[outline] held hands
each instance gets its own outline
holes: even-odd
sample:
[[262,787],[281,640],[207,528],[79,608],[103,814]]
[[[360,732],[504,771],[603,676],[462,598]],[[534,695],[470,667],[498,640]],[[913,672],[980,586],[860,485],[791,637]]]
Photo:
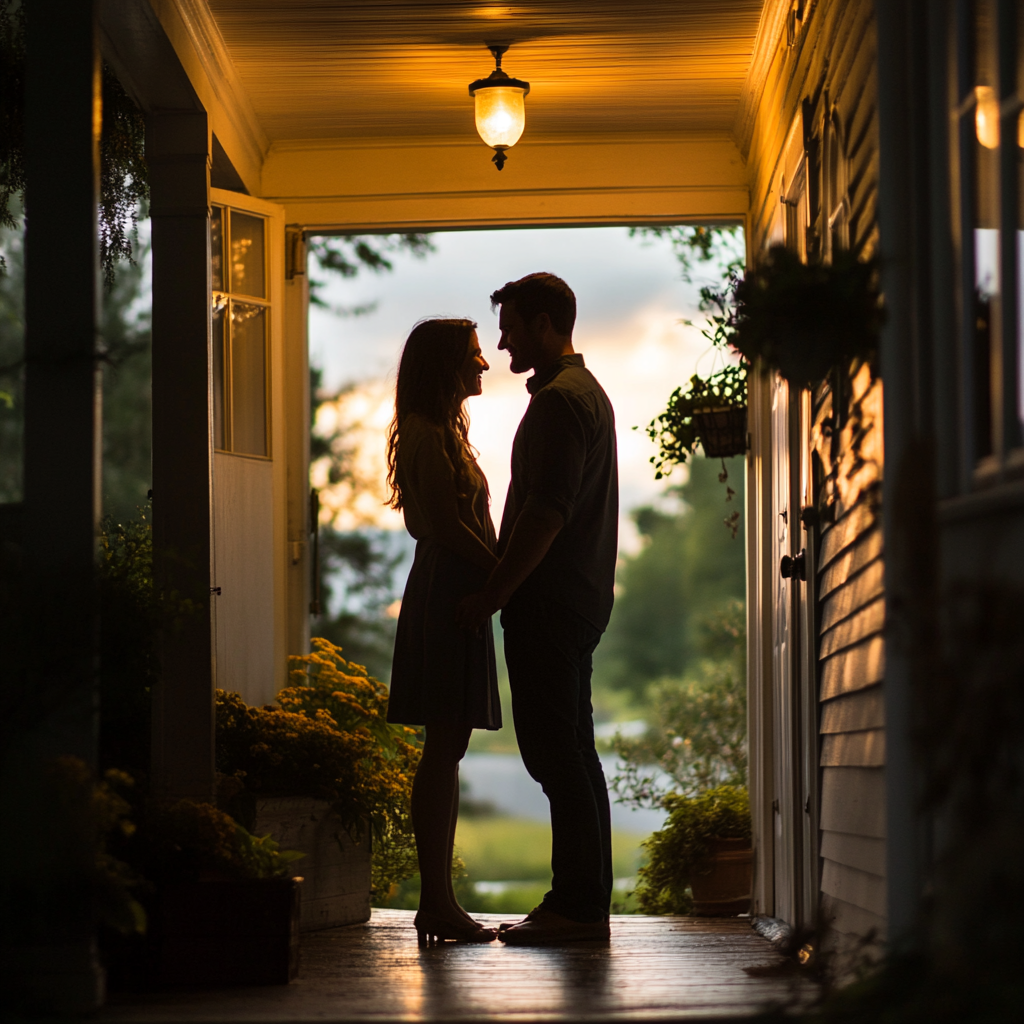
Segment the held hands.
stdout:
[[456,624],[461,628],[469,630],[479,630],[484,624],[498,609],[500,605],[492,594],[485,590],[467,596],[460,604],[456,613]]

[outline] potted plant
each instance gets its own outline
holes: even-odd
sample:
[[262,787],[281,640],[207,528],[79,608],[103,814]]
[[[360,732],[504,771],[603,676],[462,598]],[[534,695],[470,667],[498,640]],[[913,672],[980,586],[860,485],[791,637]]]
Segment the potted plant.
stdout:
[[297,976],[301,878],[288,877],[290,865],[304,855],[298,851],[282,851],[270,836],[256,837],[214,805],[188,800],[151,801],[144,813],[138,831],[145,877],[156,884],[155,898],[151,899],[150,938],[152,977],[157,984],[197,985],[285,984]]
[[124,820],[110,849],[131,874],[133,895],[144,909],[144,937],[104,935],[104,952],[112,986],[286,984],[298,974],[298,928],[301,878],[288,877],[290,865],[303,855],[297,851],[282,851],[270,836],[256,837],[213,804],[184,799],[150,799],[126,773],[108,773],[105,781],[106,803],[120,799],[118,812]]
[[863,261],[849,251],[836,251],[830,263],[805,263],[784,245],[771,246],[764,260],[735,282],[732,289],[733,308],[722,326],[722,334],[729,345],[750,363],[777,370],[793,387],[808,388],[823,380],[834,368],[846,366],[854,359],[869,360],[874,356],[884,316],[879,290],[876,260]]
[[[655,480],[669,475],[673,466],[682,464],[701,447],[705,457],[723,459],[719,481],[726,485],[726,501],[730,503],[735,493],[727,483],[729,474],[724,459],[746,454],[748,447],[747,418],[747,380],[749,364],[743,358],[737,363],[727,363],[707,378],[694,374],[686,386],[677,388],[670,397],[665,411],[648,424],[647,433],[657,446],[657,454],[650,459],[655,469]],[[736,262],[729,264],[723,287],[701,287],[700,309],[708,313],[707,326],[702,332],[720,356],[727,350],[733,316],[732,297],[740,264]],[[735,540],[739,530],[740,512],[735,510],[723,520]]]
[[747,367],[742,363],[738,365],[728,365],[705,379],[694,374],[687,386],[678,388],[670,396],[666,409],[650,423],[647,429],[648,436],[658,445],[658,454],[650,459],[655,468],[655,479],[662,479],[673,465],[681,464],[701,446],[706,457],[723,459],[746,453],[747,447]]
[[419,757],[415,731],[386,722],[387,688],[361,667],[345,660],[340,649],[323,638],[313,638],[311,655],[291,657],[290,686],[278,693],[277,706],[249,707],[238,694],[218,690],[216,705],[217,766],[220,775],[222,806],[255,832],[268,832],[276,841],[307,854],[300,870],[305,879],[301,926],[303,931],[363,921],[370,916],[371,892],[382,898],[418,869],[409,813],[412,780]]
[[751,822],[747,789],[740,786],[719,786],[692,797],[670,794],[661,803],[669,813],[666,825],[643,844],[650,861],[639,869],[639,884],[635,894],[643,912],[661,914],[694,914],[698,916],[734,916],[749,911],[752,883]]

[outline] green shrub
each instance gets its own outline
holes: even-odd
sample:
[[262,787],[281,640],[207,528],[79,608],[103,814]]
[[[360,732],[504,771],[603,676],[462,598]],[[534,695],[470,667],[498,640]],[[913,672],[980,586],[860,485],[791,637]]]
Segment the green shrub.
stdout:
[[158,884],[207,879],[256,879],[286,877],[290,863],[304,855],[295,851],[281,851],[275,841],[268,836],[254,836],[227,814],[211,804],[185,799],[153,801],[145,807],[136,836],[140,866],[146,878]]
[[693,798],[671,793],[661,802],[669,814],[667,824],[642,844],[650,860],[639,869],[639,882],[635,894],[642,912],[650,914],[688,914],[692,908],[691,882],[693,878],[708,871],[708,840],[717,838],[750,839],[752,834],[748,793],[744,786],[719,786]]
[[632,739],[616,737],[615,749],[620,758],[619,773],[610,783],[622,802],[637,806],[658,807],[669,792],[692,796],[718,785],[743,786],[747,776],[747,697],[745,673],[745,611],[743,602],[732,600],[701,623],[701,649],[707,657],[683,679],[662,679],[647,690],[652,706],[651,725],[643,736]]

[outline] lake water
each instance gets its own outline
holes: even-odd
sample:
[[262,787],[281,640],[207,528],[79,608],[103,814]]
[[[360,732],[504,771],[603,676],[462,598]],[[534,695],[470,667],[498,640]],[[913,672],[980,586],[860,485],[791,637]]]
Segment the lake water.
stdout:
[[[529,776],[518,754],[468,753],[462,761],[460,775],[466,795],[475,800],[492,803],[499,812],[511,816],[544,822],[549,822],[549,805],[541,787]],[[646,835],[661,828],[667,815],[662,810],[634,809],[615,802],[615,794],[611,794],[611,816],[613,829],[642,835]],[[616,775],[616,758],[612,755],[601,757],[606,778]]]

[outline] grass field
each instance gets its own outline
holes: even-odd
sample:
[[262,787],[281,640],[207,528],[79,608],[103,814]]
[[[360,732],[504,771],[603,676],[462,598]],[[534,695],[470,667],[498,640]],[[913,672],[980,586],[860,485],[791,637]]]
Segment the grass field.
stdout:
[[[524,914],[538,904],[550,886],[550,828],[546,823],[500,816],[460,818],[456,838],[456,853],[465,861],[467,876],[457,886],[459,901],[470,912]],[[641,861],[640,842],[646,837],[630,833],[613,832],[613,872],[616,879],[634,878]],[[403,884],[388,906],[415,909],[418,903],[419,881],[418,876]],[[631,913],[633,901],[627,897],[628,889],[619,889],[613,896],[613,913]],[[476,883],[510,883],[496,891],[488,884],[477,890]]]

